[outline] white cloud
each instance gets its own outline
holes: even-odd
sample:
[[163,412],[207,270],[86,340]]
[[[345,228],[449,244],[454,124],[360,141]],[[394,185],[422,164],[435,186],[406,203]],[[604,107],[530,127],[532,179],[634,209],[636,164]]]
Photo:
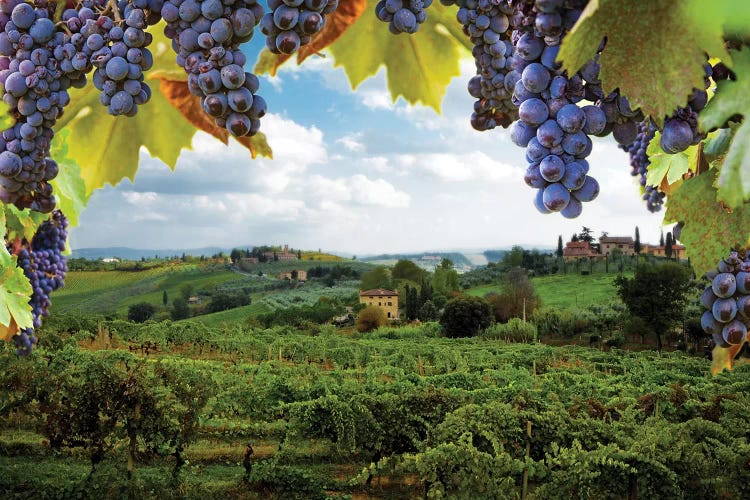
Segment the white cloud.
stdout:
[[372,180],[361,174],[357,174],[351,177],[332,179],[319,176],[312,176],[306,184],[310,192],[321,199],[321,205],[327,202],[333,202],[337,203],[346,202],[356,205],[362,205],[379,206],[389,208],[401,208],[408,207],[411,199],[410,194],[398,190],[390,183],[383,178]]
[[363,134],[361,131],[356,133],[348,134],[336,140],[336,142],[342,145],[346,149],[351,152],[358,153],[365,151],[365,146],[362,140]]
[[464,182],[471,181],[494,182],[507,182],[510,178],[519,177],[522,173],[521,169],[493,159],[484,152],[477,151],[466,154],[437,153],[433,154],[408,154],[396,156],[396,161],[404,168],[416,174],[426,173],[444,182]]

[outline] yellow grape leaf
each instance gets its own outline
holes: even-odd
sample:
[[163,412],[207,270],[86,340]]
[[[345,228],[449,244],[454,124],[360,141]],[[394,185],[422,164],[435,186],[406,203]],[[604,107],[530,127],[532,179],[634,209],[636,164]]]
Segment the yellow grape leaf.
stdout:
[[366,7],[367,11],[335,42],[328,47],[334,57],[336,66],[342,65],[354,89],[366,79],[376,74],[381,66],[386,66],[388,87],[394,101],[401,95],[410,104],[421,103],[431,107],[439,112],[446,89],[452,78],[459,74],[459,58],[468,41],[457,26],[454,10],[435,1],[429,8],[426,22],[421,25],[418,32],[412,35],[404,34],[395,35],[390,32],[387,24],[377,19],[374,13],[375,1],[369,0]]
[[[297,63],[301,64],[306,58],[323,50],[342,36],[347,29],[365,12],[367,5],[367,0],[348,0],[340,3],[336,11],[326,17],[326,24],[319,34],[313,37],[310,43],[300,48],[297,53]],[[255,68],[256,73],[269,73],[273,76],[279,66],[291,58],[290,55],[282,54],[276,55],[265,49],[260,54],[259,61]]]
[[[16,257],[11,255],[4,245],[0,245],[0,336],[8,339],[14,335],[19,328],[33,328],[33,321],[29,299],[32,293],[31,286],[22,269],[16,266]],[[0,225],[4,226],[3,216],[0,215]]]

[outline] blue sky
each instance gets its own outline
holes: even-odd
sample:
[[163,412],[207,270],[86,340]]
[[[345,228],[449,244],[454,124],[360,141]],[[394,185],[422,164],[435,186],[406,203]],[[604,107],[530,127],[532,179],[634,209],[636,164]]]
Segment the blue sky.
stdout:
[[[142,150],[140,168],[135,180],[97,191],[70,237],[72,248],[122,246],[153,249],[289,243],[292,247],[366,254],[462,248],[500,248],[518,244],[526,246],[554,246],[560,233],[566,240],[583,226],[615,235],[631,235],[639,225],[642,241],[658,242],[662,215],[647,213],[625,155],[611,139],[595,139],[590,168],[602,187],[598,200],[585,204],[582,216],[573,220],[538,213],[532,204],[535,191],[523,184],[524,151],[511,143],[506,129],[477,133],[468,124],[474,100],[466,92],[466,83],[474,71],[471,57],[462,62],[462,74],[450,83],[440,116],[428,107],[407,105],[401,98],[394,104],[387,91],[384,69],[353,91],[342,69],[334,68],[330,58],[313,57],[300,67],[289,63],[273,78],[262,77],[260,93],[268,103],[269,113],[261,122],[276,159],[253,159],[236,142],[227,147],[202,132],[195,136],[192,151],[183,151],[174,172]],[[249,61],[254,61],[255,39],[248,51]]]

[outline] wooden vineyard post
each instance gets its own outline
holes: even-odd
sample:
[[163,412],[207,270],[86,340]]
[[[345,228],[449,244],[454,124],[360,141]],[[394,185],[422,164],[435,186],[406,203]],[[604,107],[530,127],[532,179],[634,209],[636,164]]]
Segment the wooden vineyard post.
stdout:
[[526,500],[528,493],[528,459],[530,458],[531,444],[531,434],[532,424],[530,420],[527,420],[526,425],[526,431],[527,437],[526,450],[527,466],[524,470],[523,474],[522,493],[522,500]]

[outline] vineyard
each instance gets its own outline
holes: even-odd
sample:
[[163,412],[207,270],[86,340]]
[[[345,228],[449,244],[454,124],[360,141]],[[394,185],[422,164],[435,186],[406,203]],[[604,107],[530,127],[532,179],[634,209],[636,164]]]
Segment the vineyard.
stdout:
[[[748,367],[710,378],[708,360],[678,354],[607,352],[594,349],[506,343],[480,339],[443,339],[436,324],[378,331],[351,339],[327,328],[315,337],[287,328],[247,330],[235,325],[222,330],[190,323],[139,325],[123,322],[100,324],[82,322],[46,332],[38,348],[29,357],[13,357],[8,347],[2,357],[0,460],[0,489],[6,496],[69,497],[105,496],[214,498],[443,497],[515,498],[526,492],[529,498],[743,498],[749,494]],[[148,355],[133,349],[147,340],[157,344]]]

